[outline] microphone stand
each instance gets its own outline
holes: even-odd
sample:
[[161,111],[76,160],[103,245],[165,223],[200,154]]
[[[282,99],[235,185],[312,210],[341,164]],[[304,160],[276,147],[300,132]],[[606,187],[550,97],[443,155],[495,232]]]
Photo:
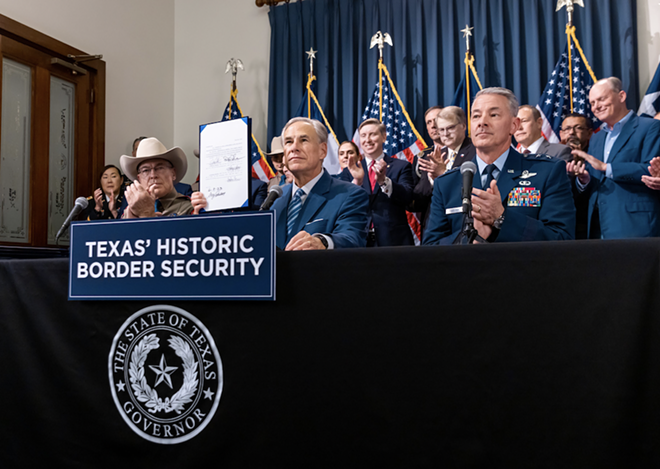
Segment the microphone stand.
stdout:
[[474,226],[474,220],[471,215],[472,207],[471,202],[468,198],[468,204],[467,209],[464,214],[463,223],[463,227],[461,231],[454,240],[452,244],[457,245],[472,244],[476,241],[483,244],[489,244],[486,240],[480,236]]

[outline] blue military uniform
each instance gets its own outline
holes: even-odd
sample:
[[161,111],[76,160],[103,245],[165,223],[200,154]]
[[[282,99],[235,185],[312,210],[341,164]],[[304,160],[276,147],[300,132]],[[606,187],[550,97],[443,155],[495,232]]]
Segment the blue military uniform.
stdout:
[[[575,208],[569,180],[566,174],[566,163],[548,155],[536,154],[523,155],[511,149],[497,180],[497,185],[501,195],[504,208],[504,222],[496,239],[498,242],[575,239]],[[424,235],[423,244],[451,244],[463,227],[463,214],[460,210],[462,179],[460,172],[457,168],[446,173],[435,180],[430,218]],[[481,175],[475,174],[472,186],[481,190]]]

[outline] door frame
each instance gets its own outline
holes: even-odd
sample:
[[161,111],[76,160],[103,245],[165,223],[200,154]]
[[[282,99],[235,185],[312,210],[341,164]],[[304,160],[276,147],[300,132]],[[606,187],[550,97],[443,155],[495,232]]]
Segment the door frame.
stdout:
[[[81,195],[92,195],[97,183],[98,176],[105,164],[105,117],[106,63],[100,59],[95,59],[76,64],[86,70],[89,77],[89,91],[84,99],[89,107],[89,119],[83,125],[89,141],[89,152],[78,151],[79,146],[77,141],[74,174],[74,197]],[[0,15],[0,35],[49,55],[70,62],[68,55],[87,55],[89,54],[42,33],[3,15]],[[30,239],[29,246],[40,247],[47,247],[46,224],[47,220],[36,220],[32,218],[33,208],[31,199],[30,206]],[[31,137],[31,153],[33,157],[35,151],[48,152],[48,145],[42,145]],[[49,78],[36,76],[33,79],[33,99],[36,80],[44,80]],[[31,169],[31,186],[36,183],[34,169]],[[63,78],[66,76],[66,69],[53,73]],[[26,245],[22,243],[0,243],[8,245],[17,244]],[[83,98],[76,93],[76,100]],[[35,113],[33,112],[33,124],[35,124]],[[48,191],[47,184],[42,191]],[[33,102],[33,110],[38,103]],[[78,101],[81,106],[85,103]]]

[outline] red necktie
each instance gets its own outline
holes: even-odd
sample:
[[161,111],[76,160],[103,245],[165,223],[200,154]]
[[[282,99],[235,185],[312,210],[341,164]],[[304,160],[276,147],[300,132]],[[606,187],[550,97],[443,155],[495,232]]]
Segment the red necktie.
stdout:
[[374,169],[375,160],[372,160],[369,167],[369,178],[372,192],[373,192],[376,184],[376,177]]
[[530,150],[526,149],[524,149],[523,152],[523,154],[529,154],[531,153]]

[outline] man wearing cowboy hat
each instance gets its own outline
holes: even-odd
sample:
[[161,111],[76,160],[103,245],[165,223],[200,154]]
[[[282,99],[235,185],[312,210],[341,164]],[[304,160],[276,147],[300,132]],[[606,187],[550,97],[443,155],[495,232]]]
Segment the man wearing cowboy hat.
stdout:
[[187,170],[187,160],[183,151],[178,146],[168,150],[157,138],[146,138],[140,142],[135,156],[122,155],[120,159],[120,164],[124,173],[135,182],[126,188],[125,197],[128,205],[124,213],[124,218],[142,218],[158,216],[174,216],[191,214],[193,208],[189,198],[176,192],[174,185],[175,181],[180,180],[185,174]]
[[273,186],[278,185],[282,186],[282,185],[286,184],[286,178],[283,172],[283,166],[284,168],[283,159],[284,153],[281,136],[277,136],[272,138],[271,147],[271,153],[266,153],[271,159],[275,171],[275,175],[268,183],[267,190],[269,191]]

